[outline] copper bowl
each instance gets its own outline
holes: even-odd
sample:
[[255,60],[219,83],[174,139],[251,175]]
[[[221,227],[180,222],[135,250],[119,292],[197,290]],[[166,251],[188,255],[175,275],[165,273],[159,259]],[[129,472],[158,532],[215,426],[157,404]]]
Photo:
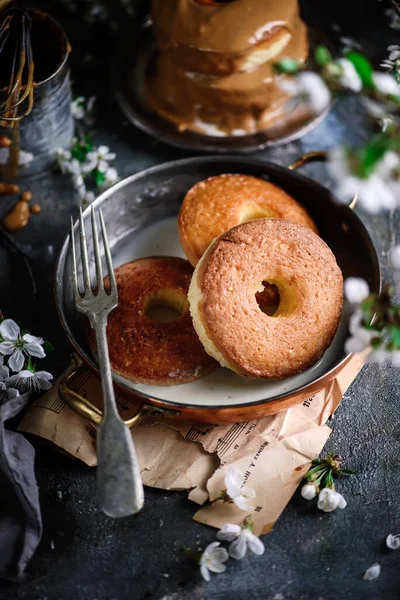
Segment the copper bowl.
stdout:
[[[176,217],[185,194],[193,184],[208,177],[224,173],[243,173],[267,179],[283,188],[305,206],[316,223],[321,236],[333,250],[344,277],[357,276],[367,280],[372,292],[379,292],[381,283],[379,261],[373,244],[363,224],[351,208],[338,203],[328,189],[304,176],[293,172],[293,168],[310,161],[323,158],[323,153],[311,153],[287,168],[253,159],[213,156],[174,161],[150,168],[130,176],[103,193],[95,200],[94,205],[102,208],[105,219],[115,266],[141,256],[160,254],[177,254],[180,250],[176,232]],[[159,387],[134,384],[115,373],[113,377],[116,386],[126,399],[148,410],[165,412],[175,417],[212,423],[235,422],[258,418],[284,410],[308,398],[328,385],[348,362],[351,357],[344,352],[344,342],[348,334],[347,327],[348,308],[345,307],[338,331],[332,344],[318,363],[303,373],[279,382],[268,382],[242,378],[225,369],[219,369],[214,373],[196,382],[177,386]],[[80,357],[83,365],[98,373],[97,366],[86,341],[84,317],[74,309],[68,236],[64,242],[57,262],[55,278],[56,303],[61,321],[71,343]],[[80,369],[76,370],[60,383],[60,394],[75,410],[97,422],[101,419],[100,411],[73,391]],[[90,219],[89,209],[85,209],[84,219]],[[92,230],[88,224],[86,231]]]

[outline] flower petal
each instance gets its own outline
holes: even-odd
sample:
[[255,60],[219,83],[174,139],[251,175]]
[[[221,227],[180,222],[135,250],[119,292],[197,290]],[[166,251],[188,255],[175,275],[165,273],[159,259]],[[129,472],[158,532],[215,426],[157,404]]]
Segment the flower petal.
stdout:
[[13,388],[8,388],[7,393],[9,400],[12,400],[18,397],[19,397],[20,394],[18,390]]
[[0,334],[5,341],[12,341],[17,339],[21,330],[15,321],[11,319],[5,319],[0,326]]
[[241,528],[239,525],[227,523],[223,525],[223,527],[218,531],[217,535],[217,539],[224,541],[232,541],[239,536],[241,532]]
[[264,553],[265,549],[263,542],[256,536],[253,534],[252,538],[248,539],[248,546],[249,548],[254,554],[261,555]]
[[9,369],[7,366],[1,365],[0,368],[0,382],[5,381],[9,376]]
[[22,370],[24,366],[25,360],[24,354],[23,354],[22,350],[18,349],[12,354],[8,362],[9,366],[14,372],[18,372]]
[[372,581],[378,578],[380,574],[381,570],[380,564],[376,563],[367,569],[363,576],[363,579],[368,581]]
[[210,581],[210,574],[208,568],[204,565],[200,565],[200,572],[204,580],[208,582]]
[[346,508],[347,504],[347,502],[344,497],[340,494],[339,493],[340,499],[339,497],[338,507],[342,509]]
[[2,353],[4,355],[8,355],[13,353],[15,348],[15,343],[10,341],[0,342],[0,353]]
[[24,350],[29,354],[32,356],[39,358],[43,358],[46,356],[43,348],[40,344],[36,343],[28,343],[24,345]]
[[396,550],[400,548],[400,534],[396,535],[389,534],[386,539],[386,545],[389,549]]
[[231,557],[237,560],[241,560],[245,555],[247,550],[247,545],[246,541],[243,536],[241,536],[235,540],[230,544],[229,549],[229,553]]
[[226,549],[221,547],[217,547],[219,548],[214,548],[211,552],[208,557],[208,560],[210,560],[215,563],[216,562],[223,562],[227,561],[229,557],[228,553]]
[[42,338],[34,336],[29,334],[25,334],[24,336],[23,334],[23,340],[29,343],[34,343],[43,344],[44,342],[44,340]]
[[247,498],[241,494],[240,495],[234,498],[233,500],[236,505],[242,510],[247,511],[252,511],[254,507],[249,502]]
[[216,573],[221,573],[225,571],[226,569],[226,565],[219,562],[214,562],[209,560],[207,563],[207,566],[210,571]]

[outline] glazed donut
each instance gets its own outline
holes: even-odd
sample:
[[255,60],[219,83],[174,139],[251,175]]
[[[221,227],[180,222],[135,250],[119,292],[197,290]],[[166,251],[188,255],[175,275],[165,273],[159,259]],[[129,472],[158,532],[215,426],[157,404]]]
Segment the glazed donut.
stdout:
[[281,218],[296,222],[307,227],[317,233],[317,228],[305,209],[282,189],[266,181],[248,175],[225,174],[209,178],[196,184],[188,191],[180,209],[178,220],[178,231],[182,247],[189,261],[195,266],[213,239],[229,229],[245,221],[264,217],[273,218]]
[[284,106],[288,97],[278,84],[285,77],[276,73],[272,64],[290,56],[303,63],[308,55],[307,30],[299,15],[298,0],[235,0],[224,2],[213,0],[152,0],[152,22],[158,50],[146,74],[145,96],[148,106],[161,117],[175,123],[179,131],[189,130],[212,136],[243,135],[273,127],[291,125],[293,115],[289,115]]
[[[152,257],[139,259],[125,264],[115,269],[119,300],[117,308],[111,312],[108,318],[107,337],[112,370],[135,383],[163,386],[181,384],[195,380],[211,372],[218,365],[205,351],[193,327],[188,305],[187,294],[193,271],[191,266],[186,260],[175,257]],[[156,321],[148,315],[161,307],[167,307],[180,316],[176,319],[165,322]],[[93,330],[89,330],[89,343],[95,350],[95,339]]]
[[[333,253],[321,238],[309,229],[296,223],[279,219],[260,219],[238,225],[220,236],[208,249],[196,267],[189,290],[190,309],[194,326],[207,352],[223,365],[241,375],[270,379],[281,379],[298,373],[308,368],[320,358],[332,341],[340,319],[343,303],[343,278]],[[255,295],[265,281],[278,287],[280,299],[278,308],[272,317],[263,313],[257,303]]]

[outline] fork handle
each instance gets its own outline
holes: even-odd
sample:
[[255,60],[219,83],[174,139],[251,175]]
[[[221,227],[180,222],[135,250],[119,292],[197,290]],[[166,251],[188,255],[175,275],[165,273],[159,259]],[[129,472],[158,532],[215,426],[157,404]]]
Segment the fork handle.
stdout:
[[102,318],[92,324],[95,330],[100,374],[103,394],[104,416],[98,431],[97,440],[97,485],[101,510],[110,517],[123,517],[137,513],[142,508],[144,501],[144,493],[137,459],[131,432],[119,416],[116,404],[113,386],[106,334],[106,318]]

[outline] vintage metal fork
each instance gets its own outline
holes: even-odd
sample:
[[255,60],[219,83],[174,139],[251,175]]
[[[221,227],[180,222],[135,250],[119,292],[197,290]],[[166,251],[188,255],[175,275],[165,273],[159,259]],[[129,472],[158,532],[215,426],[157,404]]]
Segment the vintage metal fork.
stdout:
[[72,275],[76,309],[88,317],[96,336],[97,352],[102,385],[104,414],[97,436],[97,483],[100,506],[104,513],[112,517],[122,517],[137,513],[142,508],[144,501],[143,487],[131,433],[118,414],[113,387],[111,369],[106,335],[107,319],[108,315],[118,304],[117,287],[103,217],[100,209],[99,214],[110,287],[109,294],[104,285],[95,211],[92,206],[91,215],[97,292],[93,292],[91,284],[87,246],[82,211],[80,211],[79,223],[82,269],[84,289],[81,296],[78,285],[77,268],[73,221],[71,217],[71,227],[70,240],[72,252]]

